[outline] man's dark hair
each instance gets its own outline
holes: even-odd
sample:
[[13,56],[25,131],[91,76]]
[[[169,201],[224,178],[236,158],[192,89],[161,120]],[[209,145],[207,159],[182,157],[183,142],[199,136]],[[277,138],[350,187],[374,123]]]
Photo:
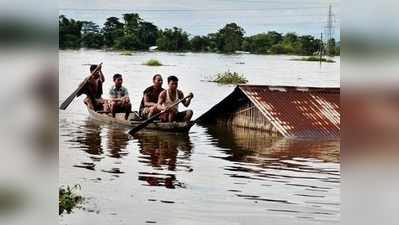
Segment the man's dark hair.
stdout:
[[90,72],[92,72],[96,69],[98,65],[94,65],[94,64],[90,66]]
[[119,78],[122,78],[122,75],[120,74],[117,74],[113,75],[113,81],[114,81]]
[[169,76],[167,79],[168,83],[172,81],[178,82],[178,78],[177,77],[172,75],[173,76]]
[[155,74],[153,77],[153,81],[155,81],[156,77],[160,77],[162,80],[162,78],[161,74]]

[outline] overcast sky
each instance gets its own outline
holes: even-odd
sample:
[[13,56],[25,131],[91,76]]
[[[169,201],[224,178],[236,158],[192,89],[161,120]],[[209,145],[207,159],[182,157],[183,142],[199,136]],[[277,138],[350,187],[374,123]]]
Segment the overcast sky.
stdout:
[[323,30],[324,33],[327,20],[329,3],[333,8],[335,23],[334,35],[338,40],[340,35],[339,28],[340,22],[339,7],[340,5],[338,0],[228,0],[203,0],[199,1],[187,0],[100,0],[59,0],[60,13],[72,18],[83,20],[89,20],[102,25],[107,17],[112,16],[120,17],[122,13],[133,12],[139,13],[144,20],[152,22],[161,28],[177,26],[193,35],[205,35],[209,33],[215,32],[227,23],[236,22],[245,29],[247,35],[275,30],[282,33],[291,32],[296,32],[299,34],[310,34],[318,37]]

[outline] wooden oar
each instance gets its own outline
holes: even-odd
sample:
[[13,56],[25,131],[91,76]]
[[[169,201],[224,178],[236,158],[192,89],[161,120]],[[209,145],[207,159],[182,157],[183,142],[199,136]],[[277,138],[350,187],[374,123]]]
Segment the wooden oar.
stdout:
[[90,75],[90,76],[86,77],[84,80],[72,94],[61,104],[60,108],[61,110],[65,110],[70,104],[77,95],[86,84],[91,76],[96,73],[102,67],[102,63],[100,63],[96,68]]
[[135,134],[136,133],[140,130],[144,128],[154,121],[155,119],[163,113],[167,112],[169,109],[177,105],[186,99],[192,97],[192,95],[189,95],[187,96],[175,103],[170,106],[165,110],[160,112],[153,116],[148,119],[141,124],[131,129],[128,133],[131,135]]

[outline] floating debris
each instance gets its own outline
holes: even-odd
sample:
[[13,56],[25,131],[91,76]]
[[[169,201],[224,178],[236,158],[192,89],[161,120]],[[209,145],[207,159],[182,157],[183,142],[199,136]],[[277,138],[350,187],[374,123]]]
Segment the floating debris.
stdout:
[[90,170],[95,170],[95,165],[94,163],[84,162],[80,164],[76,164],[72,166],[74,167],[81,168],[84,168]]

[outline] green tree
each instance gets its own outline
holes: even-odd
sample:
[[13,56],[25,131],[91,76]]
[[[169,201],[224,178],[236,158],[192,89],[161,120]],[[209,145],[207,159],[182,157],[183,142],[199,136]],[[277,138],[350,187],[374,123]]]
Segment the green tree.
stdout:
[[143,49],[147,49],[151,46],[155,45],[158,37],[158,29],[153,23],[147,22],[140,18],[139,14],[133,13],[123,14],[124,23],[123,26],[123,36],[116,38],[114,47],[118,49],[137,50]]
[[252,53],[261,54],[267,54],[271,53],[271,47],[282,42],[283,38],[281,34],[274,31],[270,31],[272,32],[258,34],[248,37],[244,37],[244,42],[243,40],[242,48],[244,51],[248,51]]
[[59,48],[63,49],[72,48],[80,48],[81,35],[82,25],[83,25],[81,21],[76,21],[72,19],[69,20],[68,18],[63,15],[62,15],[60,16],[59,17]]
[[149,22],[141,21],[143,22],[140,22],[138,30],[138,38],[141,44],[142,49],[147,49],[152,46],[156,45],[156,41],[158,37],[159,33],[158,27]]
[[98,25],[93,22],[89,21],[82,21],[82,30],[81,28],[82,33],[99,33],[100,31],[100,29]]
[[294,33],[286,33],[283,38],[282,45],[286,54],[300,54],[301,50],[301,48],[298,35],[297,35]]
[[195,52],[200,52],[207,51],[209,46],[210,45],[209,40],[206,36],[195,36],[190,40],[191,50]]
[[320,41],[317,39],[310,35],[307,35],[299,37],[299,41],[301,44],[301,49],[300,54],[303,55],[312,55],[316,52],[319,51],[320,45]]
[[182,29],[175,27],[171,28],[173,29],[166,28],[165,30],[161,31],[159,37],[156,42],[159,49],[159,50],[168,51],[182,51],[189,50],[190,47],[189,36],[186,32],[182,31]]
[[283,41],[283,37],[282,34],[275,31],[269,31],[267,34],[268,38],[269,36],[270,43],[271,45],[275,45],[281,43]]
[[140,47],[141,45],[141,44],[138,38],[135,34],[131,33],[132,34],[127,34],[115,40],[115,42],[114,46],[116,49],[125,50],[137,50],[139,45]]
[[251,52],[259,54],[264,54],[268,53],[269,49],[271,48],[272,44],[268,35],[264,33],[260,34],[258,34],[253,36],[253,48]]
[[244,37],[244,39],[242,43],[241,49],[244,51],[251,52],[252,54],[253,50],[253,38],[252,36],[250,37]]
[[139,24],[143,21],[137,13],[130,13],[128,14],[123,14],[124,24],[124,31],[125,35],[135,34],[137,35],[139,28]]
[[233,52],[241,49],[241,46],[244,39],[243,37],[245,33],[244,29],[239,26],[235,23],[232,23],[228,24],[223,28],[218,31],[217,36],[217,47],[219,51],[226,53],[233,53]]
[[90,22],[84,21],[82,27],[82,39],[81,43],[83,47],[87,48],[91,48],[98,49],[103,47],[104,42],[102,33],[100,33],[100,29],[98,25],[92,22]]
[[123,23],[121,23],[117,17],[109,17],[104,24],[102,31],[104,38],[104,45],[107,47],[113,47],[117,39],[123,36]]
[[283,43],[279,43],[274,45],[270,48],[270,53],[273,54],[285,54],[287,53],[286,50],[282,44]]
[[218,51],[217,43],[218,41],[218,34],[216,33],[211,33],[206,36],[208,41],[208,45],[207,49],[210,51],[214,52]]
[[[189,39],[189,34],[176,27],[159,30],[157,26],[152,23],[144,21],[137,13],[128,13],[123,15],[123,20],[121,23],[118,17],[108,17],[102,29],[95,23],[88,21],[81,21],[67,18],[63,15],[59,16],[59,49],[86,47],[84,48],[99,48],[106,47],[115,49],[138,50],[148,49],[151,46],[158,45],[158,50],[169,51],[183,51],[190,50],[195,52],[210,51],[215,52],[232,53],[238,50],[243,50],[258,54],[287,54],[312,55],[320,50],[322,44],[320,40],[310,35],[300,36],[294,33],[287,33],[284,35],[275,31],[270,31],[266,33],[261,33],[244,38],[245,30],[235,23],[229,23],[215,33],[211,33],[205,36],[195,36]],[[331,56],[340,54],[340,42],[336,43],[335,39],[331,39],[323,49]]]

